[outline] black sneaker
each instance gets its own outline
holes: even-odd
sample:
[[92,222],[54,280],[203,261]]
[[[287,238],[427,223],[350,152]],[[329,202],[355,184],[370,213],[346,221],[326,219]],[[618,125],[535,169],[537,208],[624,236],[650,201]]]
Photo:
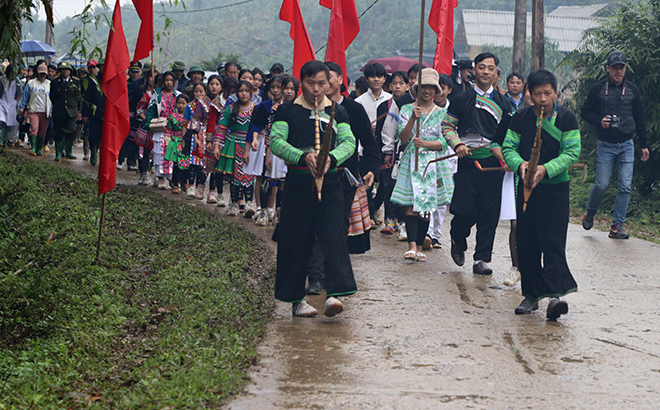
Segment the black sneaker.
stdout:
[[538,310],[539,306],[538,307],[538,302],[530,298],[526,297],[515,310],[515,314],[517,315],[526,314],[531,314],[533,311]]
[[442,246],[440,242],[436,239],[432,239],[432,246],[434,249],[438,249],[442,248]]
[[547,308],[547,312],[546,317],[550,320],[554,320],[558,319],[562,315],[568,313],[569,308],[567,302],[563,301],[558,298],[551,298]]
[[311,283],[307,288],[306,291],[307,296],[308,295],[319,295],[323,292],[324,286],[325,285],[321,282],[319,281]]
[[623,225],[619,223],[612,225],[609,234],[609,238],[618,239],[628,239],[629,235],[623,227]]
[[594,218],[595,212],[590,211],[587,211],[582,220],[582,225],[585,230],[589,230],[593,227],[594,221],[593,216]]

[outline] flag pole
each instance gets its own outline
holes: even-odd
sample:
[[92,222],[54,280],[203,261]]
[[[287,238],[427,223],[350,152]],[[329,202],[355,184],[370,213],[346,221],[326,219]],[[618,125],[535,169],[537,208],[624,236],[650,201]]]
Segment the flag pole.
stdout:
[[150,52],[151,58],[151,75],[152,85],[155,91],[156,86],[155,85],[155,70],[154,61],[153,48]]
[[96,257],[95,261],[98,262],[99,260],[101,244],[103,228],[104,226],[104,216],[106,204],[106,193],[104,193],[103,196],[101,214],[100,225],[98,241],[97,246]]
[[[421,82],[423,65],[423,50],[424,28],[425,6],[425,0],[421,0],[421,5],[420,31],[419,54],[419,60],[418,67],[419,67],[417,79],[417,91],[418,89],[417,101],[419,101],[419,94],[421,86]],[[417,172],[419,169],[419,148],[415,146],[415,171]],[[420,135],[421,121],[421,117],[417,119],[416,130],[416,136],[419,137]]]

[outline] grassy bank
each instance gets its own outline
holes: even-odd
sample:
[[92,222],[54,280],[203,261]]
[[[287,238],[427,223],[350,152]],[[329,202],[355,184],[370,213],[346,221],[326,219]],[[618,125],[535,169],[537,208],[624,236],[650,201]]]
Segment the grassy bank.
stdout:
[[175,203],[145,190],[122,187],[108,194],[101,262],[94,262],[101,201],[96,196],[96,182],[75,172],[0,152],[0,409],[21,408],[69,408],[89,406],[93,408],[205,408],[219,405],[245,384],[245,369],[256,359],[255,348],[272,311],[273,254],[248,232],[196,208]]
[[[634,179],[631,194],[630,201],[626,217],[625,227],[631,236],[660,243],[660,189],[643,195],[639,190],[639,181]],[[594,183],[596,174],[595,151],[584,150],[582,161],[587,163],[587,174],[583,183],[581,170],[571,170],[571,184],[570,189],[571,199],[570,203],[571,209],[571,222],[576,223],[581,223],[582,218],[585,213],[591,189]],[[599,210],[594,219],[594,228],[609,232],[612,221],[612,214],[617,193],[616,171],[614,171],[608,188],[604,196]]]

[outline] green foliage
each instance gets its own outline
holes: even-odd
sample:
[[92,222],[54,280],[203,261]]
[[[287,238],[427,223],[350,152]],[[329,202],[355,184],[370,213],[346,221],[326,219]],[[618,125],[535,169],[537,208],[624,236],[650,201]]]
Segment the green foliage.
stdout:
[[[635,165],[635,178],[634,185],[643,193],[648,194],[657,188],[654,184],[660,177],[660,140],[656,138],[660,133],[660,73],[657,69],[660,64],[660,0],[651,0],[647,3],[630,4],[624,2],[617,12],[601,24],[586,31],[581,46],[575,51],[567,55],[559,66],[572,68],[580,76],[569,85],[575,96],[565,104],[575,112],[580,112],[583,103],[592,85],[606,76],[605,64],[609,55],[615,50],[624,51],[628,60],[627,79],[639,86],[645,108],[645,115],[652,159],[646,163],[640,162],[638,154]],[[581,127],[583,138],[583,159],[594,162],[596,137],[595,129],[584,122]],[[635,208],[635,203],[631,200],[631,206]]]
[[10,62],[18,62],[23,60],[20,43],[22,36],[21,28],[24,21],[28,22],[32,22],[32,10],[36,10],[40,4],[44,7],[46,14],[46,20],[45,24],[53,25],[52,10],[51,5],[48,0],[39,0],[39,4],[33,0],[26,0],[4,1],[0,2],[0,56]]
[[63,168],[19,157],[4,151],[0,153],[0,379],[0,408],[72,408],[89,405],[99,408],[216,408],[245,384],[245,370],[256,359],[256,343],[263,334],[272,309],[273,254],[248,231],[233,226],[200,209],[176,203],[161,196],[131,187],[121,187],[108,194],[100,264],[94,261],[100,218],[100,199],[96,197],[96,183],[92,179]]
[[199,64],[203,70],[210,71],[216,71],[218,66],[222,62],[230,62],[228,61],[236,62],[242,66],[246,64],[241,60],[242,56],[241,54],[227,54],[220,52],[217,56],[209,60],[203,60],[199,62]]

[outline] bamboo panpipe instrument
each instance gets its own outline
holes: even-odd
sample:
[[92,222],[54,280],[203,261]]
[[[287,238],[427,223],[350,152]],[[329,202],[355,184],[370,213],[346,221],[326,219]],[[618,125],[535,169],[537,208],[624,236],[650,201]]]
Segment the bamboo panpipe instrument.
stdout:
[[[480,168],[479,170],[483,172],[485,172],[506,171],[507,170],[503,167],[488,167],[484,168]],[[570,167],[572,169],[582,169],[584,173],[584,171],[585,167],[586,169],[586,164],[582,163],[578,163],[580,164],[575,164]]]
[[315,98],[315,130],[315,144],[314,149],[316,154],[318,155],[320,151],[320,126],[319,122],[318,105],[318,100]]
[[[424,179],[429,165],[433,163],[448,159],[456,156],[459,155],[455,153],[453,154],[448,155],[429,161],[427,164],[425,168],[422,176],[422,180]],[[471,152],[478,149],[484,148],[488,148],[491,144],[486,144],[481,146],[469,148],[470,153]]]
[[331,147],[333,134],[333,127],[335,115],[335,109],[336,103],[332,100],[331,109],[330,120],[327,126],[324,136],[324,140],[317,157],[316,162],[317,167],[315,181],[318,199],[320,202],[322,198],[321,195],[326,164],[329,159],[329,154]]
[[523,212],[526,211],[528,201],[532,193],[535,175],[538,164],[542,142],[541,134],[542,130],[542,121],[544,117],[544,111],[542,106],[537,126],[537,129],[533,146],[528,164],[527,170],[524,178],[523,201]]

